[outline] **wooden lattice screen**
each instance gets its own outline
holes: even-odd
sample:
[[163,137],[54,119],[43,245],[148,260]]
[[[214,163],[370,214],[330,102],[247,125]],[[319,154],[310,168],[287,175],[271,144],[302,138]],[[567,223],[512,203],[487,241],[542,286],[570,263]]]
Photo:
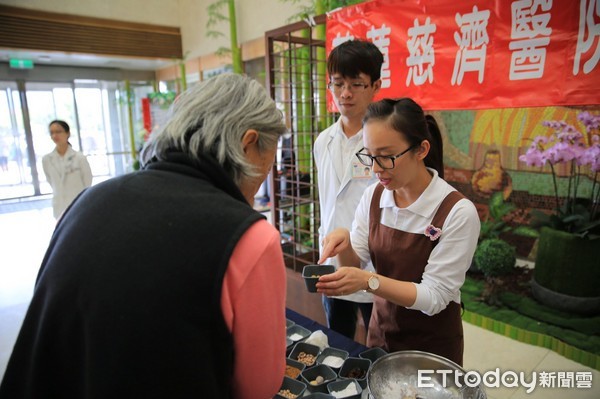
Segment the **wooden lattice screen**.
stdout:
[[273,98],[284,113],[291,136],[281,141],[281,149],[271,175],[271,188],[272,218],[282,237],[282,246],[287,267],[300,272],[305,264],[315,264],[319,257],[318,232],[320,221],[316,170],[312,152],[314,142],[318,134],[336,120],[334,115],[326,111],[326,60],[324,34],[325,16],[318,16],[312,21],[295,23],[266,33],[266,84]]

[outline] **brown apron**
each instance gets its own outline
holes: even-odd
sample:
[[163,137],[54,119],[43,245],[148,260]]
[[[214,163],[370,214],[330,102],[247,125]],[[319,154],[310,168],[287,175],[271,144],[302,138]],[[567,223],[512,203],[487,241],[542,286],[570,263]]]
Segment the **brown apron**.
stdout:
[[[433,353],[449,359],[462,366],[464,341],[461,317],[461,306],[452,300],[442,312],[430,317],[418,310],[412,310],[394,304],[378,296],[374,296],[374,305],[367,340],[368,347],[379,346],[390,352],[405,350],[418,350]],[[385,226],[380,223],[381,216],[380,199],[384,188],[380,184],[375,190],[370,207],[369,245],[371,258],[378,274],[398,280],[420,283],[431,252],[438,241],[432,241],[424,233],[414,234]],[[452,207],[464,196],[454,190],[444,198],[432,221],[433,226],[441,228]]]

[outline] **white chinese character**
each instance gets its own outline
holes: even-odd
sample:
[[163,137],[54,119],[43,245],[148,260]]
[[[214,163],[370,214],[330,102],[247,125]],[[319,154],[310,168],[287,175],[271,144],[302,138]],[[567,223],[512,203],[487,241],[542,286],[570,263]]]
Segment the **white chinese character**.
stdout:
[[595,47],[593,53],[583,66],[583,72],[588,75],[596,66],[600,58],[600,40],[596,40],[600,37],[600,23],[595,23],[594,18],[600,16],[600,0],[580,0],[580,6],[579,29],[573,68],[573,75],[578,75],[581,61],[581,55],[590,51],[595,43]]
[[549,44],[550,38],[536,38],[538,39],[515,41],[509,43],[509,49],[512,50],[509,77],[510,80],[517,80],[541,78],[544,74],[544,70],[546,54],[545,46]]
[[347,31],[345,36],[340,36],[342,35],[338,32],[336,36],[332,41],[332,48],[334,48],[343,43],[347,41],[354,40],[354,36],[351,35],[349,31]]
[[592,386],[592,373],[588,371],[584,371],[586,372],[575,372],[576,387],[579,388],[591,388]]
[[379,49],[383,55],[383,59],[384,58],[381,70],[381,82],[382,80],[381,88],[389,88],[391,85],[391,75],[389,57],[389,49],[390,41],[389,36],[391,32],[391,28],[383,24],[379,29],[375,29],[375,27],[371,27],[371,29],[367,32],[367,36]]
[[416,85],[423,85],[427,80],[430,84],[433,80],[433,70],[432,68],[435,63],[435,58],[433,46],[434,39],[432,35],[436,30],[436,24],[431,24],[429,16],[425,21],[424,25],[419,25],[418,19],[414,19],[414,27],[408,28],[408,34],[407,47],[410,54],[406,61],[407,66],[409,67],[406,82],[406,86],[410,85],[411,81]]
[[558,387],[561,388],[573,388],[575,380],[574,379],[574,372],[558,372]]
[[487,43],[490,41],[487,33],[487,24],[490,14],[489,10],[478,11],[477,6],[473,6],[473,11],[462,16],[457,13],[455,19],[461,33],[455,32],[454,37],[455,41],[459,47],[456,55],[451,84],[456,84],[461,85],[465,72],[478,72],[478,82],[482,84],[484,72]]
[[511,38],[516,39],[533,38],[540,35],[549,36],[553,30],[547,26],[552,16],[548,13],[537,13],[539,7],[542,11],[549,12],[552,7],[552,0],[519,0],[512,3],[511,7],[512,15]]
[[556,377],[556,373],[554,372],[546,372],[544,371],[539,373],[539,386],[542,387],[553,388],[555,387]]
[[512,41],[509,44],[509,49],[512,50],[509,77],[510,80],[533,79],[543,77],[546,55],[546,47],[550,42],[549,36],[553,30],[547,26],[551,17],[551,13],[536,13],[538,8],[542,11],[549,11],[552,7],[552,0],[521,0],[513,2],[511,6],[512,14],[511,37]]

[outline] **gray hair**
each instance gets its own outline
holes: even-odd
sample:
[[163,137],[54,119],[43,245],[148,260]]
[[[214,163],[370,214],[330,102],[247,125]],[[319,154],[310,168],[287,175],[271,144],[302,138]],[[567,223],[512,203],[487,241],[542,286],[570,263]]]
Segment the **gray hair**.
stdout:
[[254,129],[259,132],[258,146],[260,151],[271,149],[277,144],[279,137],[287,131],[282,114],[264,88],[257,82],[249,77],[228,73],[211,78],[196,85],[180,95],[170,109],[168,121],[151,141],[153,155],[162,160],[168,151],[181,150],[193,159],[200,159],[204,153],[213,156],[238,186],[245,177],[253,177],[257,175],[252,164],[246,160],[241,143],[244,133],[249,129]]

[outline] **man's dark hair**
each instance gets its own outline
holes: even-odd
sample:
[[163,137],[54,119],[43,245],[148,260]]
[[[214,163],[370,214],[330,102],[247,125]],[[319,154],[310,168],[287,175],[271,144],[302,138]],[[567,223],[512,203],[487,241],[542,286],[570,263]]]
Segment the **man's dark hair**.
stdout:
[[334,48],[330,53],[327,60],[327,69],[329,76],[337,73],[341,74],[343,78],[357,78],[361,72],[371,77],[371,83],[380,79],[383,56],[380,50],[371,42],[363,40],[351,40],[343,43]]

